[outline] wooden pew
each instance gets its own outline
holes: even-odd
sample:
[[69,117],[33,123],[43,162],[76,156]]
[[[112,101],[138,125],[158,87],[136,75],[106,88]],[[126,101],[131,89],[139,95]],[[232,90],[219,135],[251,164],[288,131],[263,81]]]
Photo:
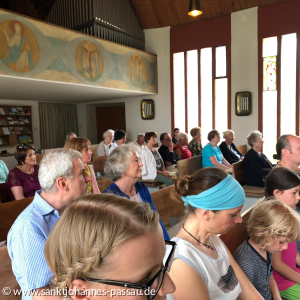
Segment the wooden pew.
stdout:
[[[20,288],[12,271],[11,262],[10,258],[8,254],[7,248],[5,245],[4,247],[0,247],[0,275],[1,289],[4,287],[8,287],[12,290],[11,291],[15,290],[20,289]],[[13,292],[9,295],[5,296],[1,293],[0,299],[5,300],[20,300],[22,296],[15,296]]]
[[10,229],[14,222],[22,211],[32,202],[33,198],[34,197],[29,197],[31,198],[27,198],[20,200],[14,201],[6,203],[0,205],[0,221],[1,219],[0,226],[0,241],[3,241],[7,239],[7,235]]
[[98,144],[94,144],[90,146],[90,149],[93,153],[93,160],[96,156],[97,158],[97,152]]
[[10,201],[8,191],[7,183],[1,183],[0,186],[0,203],[5,203]]
[[161,189],[158,191],[152,193],[151,195],[156,208],[159,213],[160,217],[163,222],[169,222],[172,217],[176,216],[181,215],[184,213],[185,209],[184,202],[182,201],[180,196],[175,197],[174,201],[171,196],[174,192],[174,185],[171,185],[171,186]]
[[108,187],[113,183],[113,181],[107,177],[103,176],[99,177],[98,176],[97,182],[99,189],[101,193]]
[[[245,194],[248,197],[255,197],[260,198],[264,196],[265,190],[263,187],[258,187],[246,185],[241,186],[243,187]],[[244,176],[243,163],[244,162],[240,161],[239,162],[232,164],[233,176],[239,183],[243,184],[244,180]]]
[[191,175],[196,171],[202,168],[202,156],[196,156],[191,158],[178,161],[177,163],[178,171],[178,176]]
[[107,156],[102,156],[98,157],[94,157],[93,160],[93,165],[94,171],[95,173],[99,172],[103,174],[104,172],[104,166],[107,159]]
[[247,145],[245,144],[246,145],[237,146],[238,151],[240,151],[240,152],[244,157],[248,151],[247,149]]
[[38,165],[42,159],[44,155],[45,154],[38,154],[40,153],[36,154],[36,159]]
[[221,240],[223,241],[232,254],[236,251],[236,250],[247,238],[249,236],[247,230],[247,223],[251,214],[252,209],[264,200],[264,198],[261,198],[247,210],[242,214],[243,222],[237,224],[225,234],[220,235]]

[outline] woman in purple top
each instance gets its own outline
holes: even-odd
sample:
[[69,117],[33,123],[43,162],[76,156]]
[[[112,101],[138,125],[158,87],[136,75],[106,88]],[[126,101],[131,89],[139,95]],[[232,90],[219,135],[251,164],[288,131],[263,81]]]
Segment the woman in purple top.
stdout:
[[9,190],[9,196],[11,201],[18,200],[33,196],[37,190],[41,189],[38,177],[39,166],[36,164],[36,160],[35,149],[31,145],[24,143],[15,146],[14,151],[14,156],[18,162],[18,166],[13,169],[9,172],[7,185]]

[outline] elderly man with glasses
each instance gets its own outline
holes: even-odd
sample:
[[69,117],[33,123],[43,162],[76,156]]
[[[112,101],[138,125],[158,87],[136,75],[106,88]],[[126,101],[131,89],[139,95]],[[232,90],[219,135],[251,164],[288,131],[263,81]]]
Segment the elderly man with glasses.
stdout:
[[167,167],[172,165],[176,165],[180,158],[173,150],[173,145],[172,140],[169,134],[167,133],[162,133],[160,136],[161,145],[158,151],[163,159],[167,169],[169,169]]

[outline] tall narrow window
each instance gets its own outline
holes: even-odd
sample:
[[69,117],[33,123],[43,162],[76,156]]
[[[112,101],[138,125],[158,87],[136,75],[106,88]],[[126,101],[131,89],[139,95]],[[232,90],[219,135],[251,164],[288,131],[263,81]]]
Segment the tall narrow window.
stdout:
[[227,74],[226,69],[226,49],[225,45],[220,47],[216,47],[215,51],[216,55],[216,69],[215,78],[216,76],[215,83],[215,127],[219,132],[223,132],[228,129],[228,79],[226,78]]
[[201,51],[201,109],[201,127],[202,131],[201,136],[203,146],[208,142],[207,137],[208,133],[212,130],[213,125],[212,118],[212,83],[213,85],[212,78],[212,48],[202,48]]
[[[197,50],[187,51],[187,110],[188,124],[187,133],[194,127],[198,126],[199,121],[198,108],[198,55]],[[190,140],[191,138],[190,134],[188,134],[189,138]]]
[[277,135],[277,79],[276,74],[277,52],[277,37],[272,37],[263,39],[263,128],[262,130],[264,142],[264,154],[271,160],[276,149]]
[[281,103],[280,126],[281,131],[279,135],[286,134],[296,134],[296,61],[297,39],[296,33],[291,34],[283,35],[281,41],[281,92],[280,97]]
[[174,81],[173,79],[174,85],[174,116],[175,126],[179,128],[180,128],[180,130],[184,132],[185,130],[185,85],[184,56],[184,52],[179,52],[181,53],[175,53],[173,56],[173,66],[174,70],[173,71]]

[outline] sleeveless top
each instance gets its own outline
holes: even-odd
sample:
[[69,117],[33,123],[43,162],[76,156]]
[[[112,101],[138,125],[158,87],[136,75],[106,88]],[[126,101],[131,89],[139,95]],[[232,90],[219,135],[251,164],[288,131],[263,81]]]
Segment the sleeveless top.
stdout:
[[187,159],[192,157],[192,153],[191,152],[188,148],[188,147],[183,148],[183,146],[182,148],[179,144],[175,144],[177,145],[172,149],[175,150],[177,148],[181,150],[182,154],[181,159],[184,160],[182,159]]
[[[88,184],[87,190],[86,194],[93,194],[92,183],[92,181],[89,181]],[[89,175],[90,179],[92,176],[91,177],[91,172],[89,167],[86,163],[85,168],[85,172]]]
[[[174,256],[174,260],[179,259],[186,263],[196,271],[203,280],[206,286],[210,300],[239,300],[241,295],[241,288],[230,263],[226,248],[226,247],[218,236],[210,236],[210,240],[218,254],[218,258],[215,259],[205,254],[190,243],[182,239],[176,237],[171,240],[177,242],[177,245]],[[173,296],[171,294],[167,295],[167,300],[174,300]]]

